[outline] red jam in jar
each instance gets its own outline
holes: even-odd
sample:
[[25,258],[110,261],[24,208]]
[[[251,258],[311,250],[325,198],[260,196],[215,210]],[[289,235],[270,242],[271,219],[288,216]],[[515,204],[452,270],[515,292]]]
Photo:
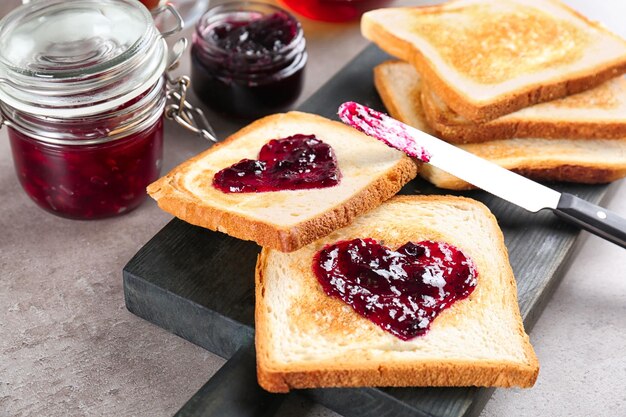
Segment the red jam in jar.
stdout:
[[63,217],[82,219],[95,219],[125,213],[139,206],[146,196],[145,188],[159,176],[162,156],[163,122],[160,117],[153,125],[142,131],[111,142],[93,145],[58,145],[45,143],[29,137],[10,127],[9,134],[15,167],[21,184],[28,195],[41,207],[48,211]]
[[305,17],[316,20],[331,22],[343,22],[358,19],[365,11],[384,7],[390,3],[390,0],[281,0],[284,4],[295,12]]
[[302,89],[307,58],[302,28],[294,17],[280,8],[267,4],[251,2],[234,2],[210,8],[200,20],[193,35],[192,58],[192,85],[195,93],[201,100],[216,111],[237,117],[250,118],[286,110],[298,97]]
[[[125,213],[137,207],[147,196],[145,188],[159,176],[163,146],[163,117],[166,99],[165,72],[167,64],[167,45],[163,38],[170,33],[159,33],[149,11],[136,0],[75,0],[71,2],[60,0],[48,0],[20,6],[4,18],[0,27],[0,71],[7,80],[0,85],[0,110],[3,126],[7,127],[15,168],[20,182],[27,195],[45,210],[63,217],[78,219],[96,219]],[[83,22],[68,32],[65,28],[66,22]]]
[[394,250],[387,247],[370,238],[338,242],[327,246],[315,255],[312,268],[325,293],[339,298],[349,305],[360,315],[367,318],[386,331],[403,340],[408,340],[426,333],[439,313],[458,301],[469,297],[477,285],[477,271],[473,261],[457,248],[447,243],[431,241],[409,242]]

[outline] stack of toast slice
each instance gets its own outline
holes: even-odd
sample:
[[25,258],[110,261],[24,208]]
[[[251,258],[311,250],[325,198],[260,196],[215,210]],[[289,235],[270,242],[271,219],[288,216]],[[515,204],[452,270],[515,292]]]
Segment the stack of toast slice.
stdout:
[[[597,23],[592,22],[556,0],[457,0],[439,6],[383,9],[366,13],[362,20],[362,33],[383,49],[401,60],[382,63],[375,71],[375,83],[385,105],[392,116],[533,179],[593,183],[605,183],[626,176],[626,80],[622,75],[626,70],[626,42]],[[431,167],[426,167],[420,174],[439,187],[453,189],[472,188],[469,184]]]

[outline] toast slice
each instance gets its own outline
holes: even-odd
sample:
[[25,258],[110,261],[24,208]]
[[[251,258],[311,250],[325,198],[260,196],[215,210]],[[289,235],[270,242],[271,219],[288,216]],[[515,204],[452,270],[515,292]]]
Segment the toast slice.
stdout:
[[[546,139],[536,138],[496,140],[482,143],[459,144],[457,146],[534,180],[545,181],[559,181],[594,184],[610,182],[626,176],[626,137],[619,139]],[[427,123],[419,98],[421,94],[422,84],[420,76],[411,65],[398,61],[386,61],[374,69],[374,79],[376,87],[385,105],[391,116],[405,123],[431,134],[435,134]],[[471,185],[427,163],[420,169],[420,175],[433,184],[441,188],[457,190],[474,188]]]
[[[261,245],[284,251],[293,251],[349,223],[357,216],[375,207],[398,192],[405,184],[417,175],[417,164],[401,152],[393,150],[381,143],[341,123],[298,111],[268,116],[254,122],[213,147],[183,163],[162,178],[148,186],[148,192],[163,210],[192,224],[228,234],[237,238],[254,241]],[[225,193],[212,186],[214,175],[219,171],[246,158],[256,159],[260,149],[272,139],[284,138],[297,134],[314,135],[333,148],[342,177],[338,185],[326,188],[244,193]]]
[[592,22],[556,0],[459,0],[428,7],[396,8],[379,9],[365,13],[361,21],[361,29],[364,36],[392,55],[415,66],[431,89],[455,112],[471,121],[485,122],[534,104],[557,99],[595,87],[626,71],[626,42],[597,23]]
[[[357,218],[352,224],[295,252],[284,253],[264,248],[259,256],[256,271],[256,305],[255,309],[257,370],[259,384],[270,392],[286,392],[293,388],[377,386],[470,386],[531,387],[538,376],[539,365],[523,326],[517,302],[516,285],[501,232],[495,218],[483,204],[470,199],[448,196],[396,196],[370,212]],[[393,249],[408,242],[431,240],[450,243],[460,249],[473,260],[477,271],[477,285],[468,298],[456,302],[437,316],[426,334],[404,341],[387,332],[358,314],[342,301],[325,293],[313,272],[312,265],[315,254],[329,244],[344,240],[371,237]]]
[[[600,184],[612,182],[626,176],[626,139],[616,140],[600,140],[540,139],[533,138],[529,139],[511,139],[459,146],[464,149],[483,158],[488,159],[516,173],[538,181],[570,182],[588,184]],[[440,188],[454,190],[464,190],[476,188],[474,186],[431,165],[424,165],[420,173],[423,178]]]
[[422,87],[421,101],[427,121],[438,136],[452,143],[473,143],[512,138],[530,138],[534,137],[568,139],[621,139],[626,137],[626,77],[620,76],[587,91],[560,99],[528,107],[485,123],[474,123],[455,113],[424,83]]

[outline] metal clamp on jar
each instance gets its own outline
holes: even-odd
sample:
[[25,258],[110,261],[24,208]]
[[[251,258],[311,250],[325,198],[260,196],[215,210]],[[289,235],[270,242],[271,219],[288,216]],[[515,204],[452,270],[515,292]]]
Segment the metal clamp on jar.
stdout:
[[[81,219],[94,219],[125,213],[137,207],[146,197],[145,187],[159,176],[162,156],[164,110],[169,97],[173,101],[166,114],[212,141],[216,138],[200,111],[186,102],[184,92],[188,85],[184,78],[172,79],[167,73],[177,62],[186,44],[184,39],[179,40],[169,53],[165,38],[182,30],[182,20],[174,8],[168,5],[150,12],[135,0],[44,0],[18,7],[0,22],[0,110],[3,125],[7,126],[15,166],[19,180],[27,194],[42,208],[60,216]],[[152,17],[170,12],[177,24],[172,28],[159,32]]]

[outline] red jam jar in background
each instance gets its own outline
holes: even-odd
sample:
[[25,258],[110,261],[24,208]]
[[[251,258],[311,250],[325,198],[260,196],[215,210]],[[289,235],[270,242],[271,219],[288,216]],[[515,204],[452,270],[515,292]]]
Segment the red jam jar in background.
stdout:
[[139,0],[141,3],[149,9],[153,9],[159,6],[160,2],[160,0]]
[[343,22],[358,19],[364,13],[369,10],[386,7],[392,0],[281,0],[285,5],[295,12],[303,16],[311,19],[329,22]]
[[210,8],[200,19],[193,34],[191,82],[194,92],[206,104],[218,112],[241,118],[252,118],[286,110],[295,102],[302,90],[307,56],[303,31],[297,19],[282,9],[268,4],[252,2],[233,2]]
[[125,213],[137,207],[146,197],[146,186],[158,178],[162,155],[163,131],[163,116],[166,99],[165,72],[167,64],[167,46],[163,34],[156,29],[151,13],[136,0],[42,0],[19,7],[0,21],[0,108],[3,125],[7,127],[17,176],[24,190],[40,207],[56,215],[77,219],[96,219]]

